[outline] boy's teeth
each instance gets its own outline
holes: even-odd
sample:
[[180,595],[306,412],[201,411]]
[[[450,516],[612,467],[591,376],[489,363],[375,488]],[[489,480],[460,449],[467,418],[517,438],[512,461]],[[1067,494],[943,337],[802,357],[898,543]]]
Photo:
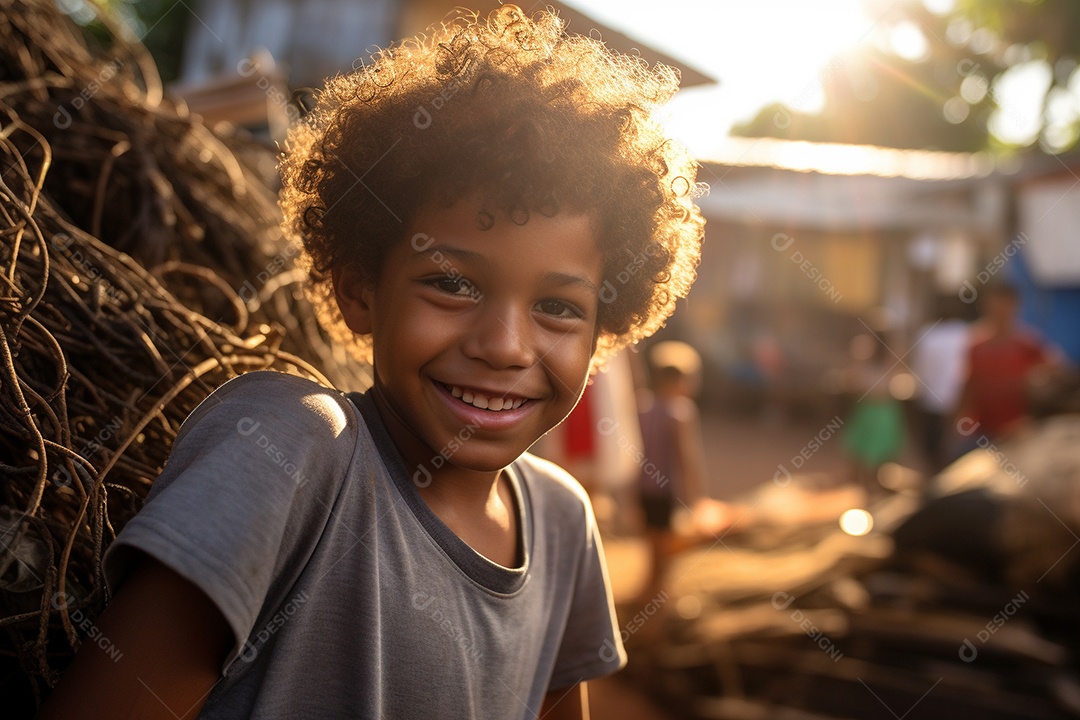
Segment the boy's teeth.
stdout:
[[498,397],[492,398],[455,386],[449,386],[451,394],[455,397],[460,399],[464,402],[479,408],[491,411],[497,411],[515,409],[521,406],[525,399],[521,398],[512,399]]

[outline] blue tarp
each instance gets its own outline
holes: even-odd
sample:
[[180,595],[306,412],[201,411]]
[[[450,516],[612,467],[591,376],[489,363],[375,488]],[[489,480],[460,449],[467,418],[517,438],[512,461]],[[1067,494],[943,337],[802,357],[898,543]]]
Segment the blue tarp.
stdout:
[[1073,363],[1080,364],[1080,287],[1050,287],[1040,286],[1035,279],[1022,249],[1008,264],[1009,279],[1019,288],[1021,299],[1021,319],[1027,324],[1039,330],[1044,337],[1066,353]]

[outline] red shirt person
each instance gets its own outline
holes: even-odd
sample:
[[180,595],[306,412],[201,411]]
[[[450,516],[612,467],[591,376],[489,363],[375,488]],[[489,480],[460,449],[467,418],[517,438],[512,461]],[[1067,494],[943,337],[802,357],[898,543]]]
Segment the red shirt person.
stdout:
[[960,405],[961,416],[979,423],[980,433],[995,439],[1005,437],[1015,432],[1029,413],[1027,387],[1033,373],[1056,364],[1056,356],[1034,332],[1017,324],[1018,295],[1014,287],[1007,285],[996,285],[985,290],[984,317],[974,330],[968,356],[967,378]]

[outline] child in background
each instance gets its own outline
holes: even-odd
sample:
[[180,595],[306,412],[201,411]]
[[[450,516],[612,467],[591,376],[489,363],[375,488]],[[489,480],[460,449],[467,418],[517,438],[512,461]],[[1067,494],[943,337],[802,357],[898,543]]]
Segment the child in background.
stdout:
[[871,500],[885,492],[877,477],[882,466],[896,459],[903,449],[906,437],[903,409],[893,392],[897,363],[883,341],[871,334],[859,334],[852,339],[849,346],[850,362],[846,370],[846,386],[853,402],[845,423],[842,438],[842,446],[849,460],[852,482],[863,487]]
[[[611,353],[657,330],[692,283],[703,231],[691,157],[663,134],[653,115],[677,88],[677,72],[610,52],[591,38],[566,35],[558,17],[504,6],[483,20],[465,17],[379,53],[371,64],[329,81],[311,114],[290,132],[283,168],[285,226],[303,243],[316,299],[340,338],[373,360],[374,385],[367,393],[342,393],[293,376],[258,371],[230,381],[204,401],[182,426],[165,471],[155,482],[144,508],[119,534],[102,561],[113,598],[96,626],[120,657],[86,642],[45,708],[42,718],[536,718],[587,718],[586,680],[614,672],[624,663],[597,529],[587,497],[570,475],[525,451],[573,409],[591,372]],[[624,282],[619,273],[630,265],[640,269]]]
[[936,300],[936,319],[920,328],[916,334],[917,342],[911,350],[912,360],[911,369],[919,384],[918,402],[919,432],[922,447],[932,474],[940,472],[948,462],[948,451],[957,431],[949,424],[955,415],[964,382],[967,349],[970,343],[970,328],[964,317],[967,307],[956,294],[940,295]]
[[674,549],[673,514],[680,507],[692,508],[704,497],[705,465],[699,412],[694,399],[700,386],[701,364],[700,355],[688,344],[676,341],[666,341],[654,345],[649,352],[650,393],[645,394],[639,404],[639,419],[643,445],[639,489],[650,553],[650,572],[639,602],[647,603],[659,592]]
[[1046,377],[1059,373],[1064,364],[1057,351],[1045,342],[1036,332],[1019,322],[1020,299],[1018,289],[1008,282],[1000,281],[988,285],[983,289],[982,316],[972,329],[971,341],[966,354],[966,374],[959,405],[957,426],[964,430],[966,450],[972,449],[979,437],[985,436],[996,442],[1014,435],[1029,418],[1029,384],[1041,374]]

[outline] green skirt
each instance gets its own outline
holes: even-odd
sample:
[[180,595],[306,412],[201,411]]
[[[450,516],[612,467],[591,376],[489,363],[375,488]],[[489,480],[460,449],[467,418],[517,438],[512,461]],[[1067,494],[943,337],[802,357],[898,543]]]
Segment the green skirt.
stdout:
[[843,445],[850,455],[864,465],[875,468],[896,458],[903,446],[905,438],[904,420],[900,405],[893,400],[874,400],[868,399],[859,403],[850,414],[843,437]]

